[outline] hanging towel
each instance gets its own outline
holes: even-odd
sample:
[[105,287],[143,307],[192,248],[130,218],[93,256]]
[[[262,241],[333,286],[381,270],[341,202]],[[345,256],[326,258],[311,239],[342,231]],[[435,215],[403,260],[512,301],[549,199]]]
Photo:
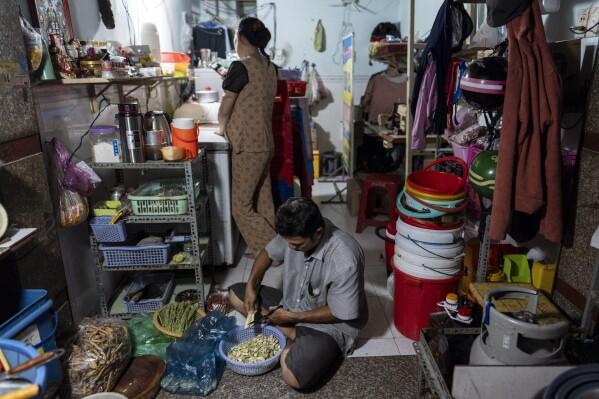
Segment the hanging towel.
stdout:
[[436,65],[436,80],[437,102],[433,125],[435,134],[442,135],[447,125],[447,110],[445,100],[445,82],[452,51],[459,51],[464,41],[472,31],[473,24],[462,3],[451,0],[445,0],[438,11],[423,53],[420,62],[412,93],[411,110],[413,116],[415,116],[421,86],[428,64],[434,61]]
[[436,77],[436,66],[434,62],[427,65],[420,89],[420,93],[418,99],[412,132],[412,149],[417,150],[423,150],[426,146],[426,131],[430,128],[437,103],[437,94],[435,85]]
[[521,15],[512,19],[507,25],[509,46],[508,59],[508,68],[501,134],[490,230],[491,240],[502,240],[511,229],[517,234],[522,227],[532,226],[536,219],[539,224],[538,232],[550,241],[559,242],[562,236],[562,222],[560,136],[560,117],[561,83],[546,40],[538,2],[534,1]]

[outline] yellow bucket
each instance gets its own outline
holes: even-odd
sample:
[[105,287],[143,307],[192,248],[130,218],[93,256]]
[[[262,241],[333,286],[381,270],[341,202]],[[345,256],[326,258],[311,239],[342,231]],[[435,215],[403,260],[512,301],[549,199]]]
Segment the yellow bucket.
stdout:
[[535,288],[539,289],[545,293],[551,295],[555,279],[556,271],[556,264],[545,264],[541,262],[535,261],[532,268],[532,283]]

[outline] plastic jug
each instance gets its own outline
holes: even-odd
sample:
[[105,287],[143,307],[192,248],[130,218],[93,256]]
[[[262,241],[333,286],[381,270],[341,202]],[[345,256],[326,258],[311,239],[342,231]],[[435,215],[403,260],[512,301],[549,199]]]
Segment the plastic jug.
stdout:
[[183,149],[185,153],[185,159],[195,159],[198,154],[198,147],[199,125],[191,118],[175,118],[171,124],[172,142],[173,146],[178,147]]

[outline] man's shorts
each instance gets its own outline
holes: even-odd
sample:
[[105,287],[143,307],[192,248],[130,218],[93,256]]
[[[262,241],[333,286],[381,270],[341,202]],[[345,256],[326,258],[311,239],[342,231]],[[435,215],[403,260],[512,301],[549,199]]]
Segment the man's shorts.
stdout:
[[[285,362],[287,367],[293,374],[297,380],[301,389],[309,388],[318,383],[336,364],[342,357],[341,351],[337,343],[332,337],[325,333],[305,326],[298,326],[296,329],[296,338],[291,344]],[[262,285],[259,290],[258,295],[258,300],[260,307],[266,308],[279,305],[282,299],[283,295],[280,290],[270,287]],[[238,283],[233,285],[229,288],[242,302],[244,298],[246,283]]]

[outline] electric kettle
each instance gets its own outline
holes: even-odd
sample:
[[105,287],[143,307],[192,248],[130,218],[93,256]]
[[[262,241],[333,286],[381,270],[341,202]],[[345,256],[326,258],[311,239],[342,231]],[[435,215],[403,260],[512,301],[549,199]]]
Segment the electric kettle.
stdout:
[[145,131],[160,131],[164,132],[164,143],[161,144],[164,146],[170,146],[172,143],[172,139],[170,127],[167,117],[165,112],[161,111],[148,111],[144,116],[144,125]]

